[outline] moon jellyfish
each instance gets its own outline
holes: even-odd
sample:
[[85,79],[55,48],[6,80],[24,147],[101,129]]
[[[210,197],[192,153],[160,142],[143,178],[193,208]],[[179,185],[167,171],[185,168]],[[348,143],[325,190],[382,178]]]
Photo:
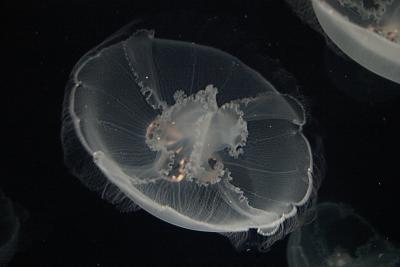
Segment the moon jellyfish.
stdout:
[[[281,236],[288,231],[282,224],[289,218],[296,218],[299,207],[303,207],[308,201],[314,188],[312,155],[309,143],[301,131],[306,121],[304,109],[296,99],[280,93],[258,73],[233,56],[213,48],[187,42],[154,38],[154,32],[142,30],[126,36],[117,34],[85,55],[73,69],[65,96],[62,136],[66,163],[72,171],[84,184],[124,210],[131,210],[136,206],[169,223],[192,230],[222,233],[238,241],[251,229],[256,229],[258,234],[266,237]],[[274,241],[264,241],[263,246],[269,246]],[[79,152],[80,145],[84,149],[84,153]]]
[[400,249],[396,248],[376,232],[372,226],[363,218],[357,214],[350,208],[346,206],[332,203],[322,203],[317,208],[317,219],[311,224],[307,225],[291,234],[287,249],[287,254],[289,267],[396,267],[400,266]]
[[[336,45],[346,54],[351,58],[369,70],[379,75],[395,82],[400,83],[400,0],[310,0],[317,19],[323,30]],[[293,8],[301,7],[296,13],[303,13],[304,20],[317,29],[314,23],[313,15],[309,14],[311,4],[302,0],[300,4],[294,5],[295,1],[286,0]]]
[[0,266],[6,266],[10,261],[16,252],[18,244],[20,229],[21,225],[20,220],[17,215],[13,204],[11,200],[4,195],[0,188]]

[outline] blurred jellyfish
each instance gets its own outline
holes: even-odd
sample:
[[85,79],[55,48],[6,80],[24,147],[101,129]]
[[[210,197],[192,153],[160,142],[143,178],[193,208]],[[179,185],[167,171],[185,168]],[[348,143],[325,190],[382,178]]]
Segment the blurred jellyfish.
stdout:
[[322,29],[337,46],[346,54],[354,60],[369,70],[379,75],[400,84],[400,0],[302,0],[298,1],[292,0],[286,0],[300,17],[315,29],[321,32],[321,28],[315,23],[315,17],[311,11],[311,3],[316,16]]
[[14,206],[11,200],[4,195],[0,188],[0,266],[6,266],[10,262],[17,250],[20,231],[21,225],[20,220],[17,214]]
[[[305,113],[301,104],[292,97],[278,93],[272,85],[256,72],[231,55],[216,49],[192,43],[154,38],[154,32],[142,30],[132,34],[116,34],[84,56],[73,69],[65,95],[62,136],[66,164],[84,184],[124,210],[132,210],[139,206],[155,216],[174,225],[194,230],[222,233],[232,238],[235,244],[240,244],[250,229],[257,229],[258,234],[269,237],[262,245],[266,248],[293,228],[282,226],[287,218],[296,218],[299,208],[308,203],[314,188],[312,155],[309,143],[302,133],[302,127],[305,123]],[[79,146],[84,147],[84,152],[80,151]]]
[[377,233],[371,225],[347,206],[331,203],[322,203],[317,208],[317,219],[311,224],[307,225],[291,234],[287,249],[287,254],[289,267],[396,267],[400,266],[400,249],[396,248]]

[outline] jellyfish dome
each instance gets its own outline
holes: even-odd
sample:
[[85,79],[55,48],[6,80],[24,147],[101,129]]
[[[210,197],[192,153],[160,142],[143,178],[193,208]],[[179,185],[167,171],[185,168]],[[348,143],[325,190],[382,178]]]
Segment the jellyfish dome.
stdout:
[[[287,218],[296,217],[297,209],[309,200],[313,186],[313,164],[310,146],[302,131],[302,127],[305,123],[305,113],[301,104],[292,97],[278,93],[273,86],[258,73],[233,56],[213,48],[186,42],[154,38],[154,32],[142,30],[128,36],[112,38],[85,55],[77,64],[72,72],[65,96],[62,137],[67,164],[84,183],[112,202],[122,196],[160,219],[178,226],[194,230],[224,233],[241,232],[256,228],[261,235],[272,236]],[[74,154],[76,147],[70,144],[75,137],[90,157],[87,162]],[[107,183],[101,182],[99,176],[88,171],[90,162],[106,177]]]
[[287,255],[289,267],[396,267],[400,266],[400,249],[395,247],[376,232],[372,226],[363,218],[357,214],[350,208],[342,204],[328,203],[322,203],[317,207],[316,220],[311,224],[305,226],[291,234],[287,248]]
[[370,1],[362,0],[312,0],[312,5],[318,20],[322,28],[332,41],[345,53],[354,60],[369,70],[379,75],[395,82],[400,83],[400,0],[374,0]]

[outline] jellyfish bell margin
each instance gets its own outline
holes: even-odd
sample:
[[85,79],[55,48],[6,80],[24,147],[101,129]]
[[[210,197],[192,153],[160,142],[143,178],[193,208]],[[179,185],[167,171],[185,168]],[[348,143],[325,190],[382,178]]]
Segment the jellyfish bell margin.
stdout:
[[74,67],[65,92],[62,131],[61,135],[66,165],[88,188],[101,194],[101,197],[114,204],[124,211],[130,211],[141,207],[153,215],[169,223],[192,230],[226,233],[237,247],[244,245],[249,229],[257,229],[258,249],[269,247],[298,225],[298,216],[306,211],[316,192],[318,182],[314,174],[313,156],[309,142],[301,131],[306,122],[304,107],[296,99],[280,93],[258,73],[234,57],[217,49],[186,42],[154,38],[154,32],[140,30],[125,38],[113,38],[113,42],[106,42],[88,53]]
[[21,238],[21,226],[24,221],[22,220],[24,219],[23,214],[19,214],[19,208],[17,204],[12,202],[3,192],[0,187],[0,266],[7,266],[18,251],[19,247],[19,243]]

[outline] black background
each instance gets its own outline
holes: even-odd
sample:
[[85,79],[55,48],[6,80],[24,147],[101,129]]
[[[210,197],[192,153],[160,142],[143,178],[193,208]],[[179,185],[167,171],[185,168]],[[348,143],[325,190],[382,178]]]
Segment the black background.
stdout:
[[142,211],[126,214],[119,211],[85,188],[64,166],[60,137],[61,115],[64,88],[71,70],[81,56],[127,23],[138,19],[156,30],[158,37],[194,41],[222,49],[238,57],[262,73],[267,71],[268,57],[295,77],[299,93],[303,98],[309,113],[309,126],[305,133],[322,139],[321,155],[326,161],[324,178],[319,193],[319,201],[330,201],[347,203],[368,220],[387,239],[400,242],[398,211],[399,195],[399,158],[400,86],[374,75],[348,59],[339,56],[328,47],[325,39],[298,19],[281,0],[269,1],[216,1],[218,5],[212,1],[136,1],[44,1],[3,3],[2,91],[4,112],[2,129],[4,145],[2,152],[5,164],[0,180],[0,188],[29,215],[24,219],[21,245],[10,266],[270,266],[275,267],[286,266],[286,239],[276,243],[268,253],[236,252],[225,237],[215,234],[190,231],[172,226]]

